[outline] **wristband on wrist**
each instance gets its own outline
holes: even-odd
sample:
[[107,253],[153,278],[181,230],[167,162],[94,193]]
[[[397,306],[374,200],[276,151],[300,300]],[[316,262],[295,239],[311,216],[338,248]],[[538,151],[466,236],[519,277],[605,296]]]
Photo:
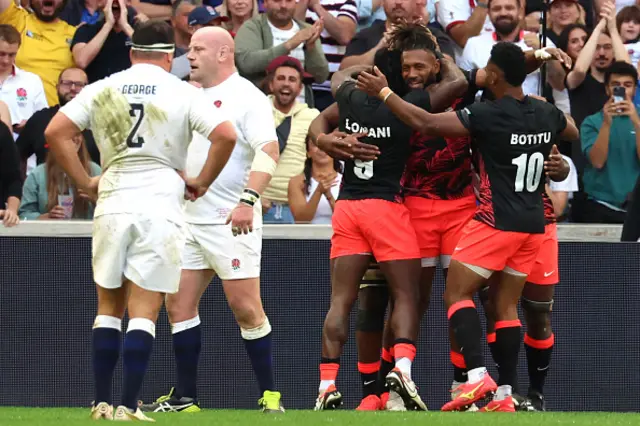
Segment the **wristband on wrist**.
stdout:
[[249,188],[245,188],[240,198],[240,203],[246,204],[247,205],[253,207],[255,203],[259,200],[260,196],[257,192]]
[[539,60],[547,60],[553,57],[552,56],[549,52],[547,52],[546,48],[543,48],[536,50],[534,53],[535,58]]
[[394,93],[393,92],[389,87],[383,87],[385,88],[381,89],[378,95],[379,98],[385,103],[390,95]]

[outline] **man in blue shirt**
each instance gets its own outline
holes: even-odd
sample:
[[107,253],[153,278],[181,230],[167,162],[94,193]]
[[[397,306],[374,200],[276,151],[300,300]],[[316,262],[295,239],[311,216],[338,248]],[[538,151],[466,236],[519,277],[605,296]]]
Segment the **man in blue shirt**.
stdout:
[[[583,221],[589,223],[624,223],[626,202],[640,174],[640,118],[632,100],[637,87],[638,73],[632,65],[625,62],[614,62],[605,74],[605,88],[609,99],[601,111],[586,118],[581,125],[581,147],[587,161],[583,176],[584,190],[588,197],[583,213]],[[625,99],[621,102],[614,102],[613,92],[615,87],[623,87],[625,91]]]

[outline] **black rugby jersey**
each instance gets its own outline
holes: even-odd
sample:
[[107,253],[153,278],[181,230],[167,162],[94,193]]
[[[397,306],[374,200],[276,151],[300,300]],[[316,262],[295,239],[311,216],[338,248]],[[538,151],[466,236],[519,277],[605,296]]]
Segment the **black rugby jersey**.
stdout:
[[[339,200],[381,199],[391,201],[399,201],[401,179],[409,153],[410,141],[412,129],[396,117],[382,101],[357,89],[354,81],[345,81],[337,91],[336,96],[340,114],[339,130],[348,134],[363,132],[368,132],[368,136],[360,138],[361,142],[378,146],[381,150],[378,159],[373,161],[346,160]],[[413,90],[402,98],[406,101],[428,111],[430,107],[429,94],[422,90]]]
[[509,96],[498,100],[475,103],[457,113],[460,120],[471,133],[473,144],[479,155],[479,171],[480,177],[479,204],[475,219],[499,230],[530,233],[544,233],[545,219],[542,196],[545,182],[544,161],[548,158],[553,144],[557,143],[559,134],[567,127],[566,116],[553,105],[527,96],[521,101]]

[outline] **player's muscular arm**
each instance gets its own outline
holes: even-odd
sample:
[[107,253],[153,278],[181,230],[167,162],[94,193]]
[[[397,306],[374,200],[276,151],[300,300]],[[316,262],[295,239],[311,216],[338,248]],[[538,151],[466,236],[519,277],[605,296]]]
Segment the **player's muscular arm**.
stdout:
[[440,67],[441,81],[426,87],[429,94],[432,111],[443,111],[447,108],[458,98],[464,95],[468,89],[468,83],[466,77],[458,66],[451,60],[444,58],[440,60],[441,68]]
[[259,164],[261,159],[269,163],[269,160],[265,158],[265,154],[274,162],[272,163],[277,164],[279,157],[279,146],[277,141],[271,141],[260,148],[256,153],[256,158],[249,175],[249,179],[246,187],[256,192],[261,195],[268,185],[272,177],[273,171],[270,173],[264,170],[266,166]]
[[557,192],[552,191],[549,185],[545,185],[545,189],[547,194],[551,200],[554,209],[554,213],[557,217],[561,217],[567,205],[568,201],[568,193],[563,191],[555,191]]
[[464,22],[456,25],[449,29],[449,34],[454,41],[462,48],[464,48],[469,38],[476,36],[481,32],[487,16],[487,6],[486,2],[479,2],[477,7],[475,7],[470,17]]
[[218,176],[228,161],[235,146],[237,137],[233,124],[229,121],[224,121],[217,126],[207,137],[211,143],[205,163],[200,173],[195,179],[199,187],[204,187],[205,191],[214,181]]
[[467,128],[461,123],[456,114],[452,112],[439,114],[431,114],[423,109],[408,102],[393,92],[388,86],[386,78],[378,68],[374,66],[373,73],[361,72],[357,81],[357,88],[364,91],[370,96],[376,96],[385,103],[392,112],[402,121],[413,129],[425,135],[440,136],[448,136],[452,137],[469,135]]

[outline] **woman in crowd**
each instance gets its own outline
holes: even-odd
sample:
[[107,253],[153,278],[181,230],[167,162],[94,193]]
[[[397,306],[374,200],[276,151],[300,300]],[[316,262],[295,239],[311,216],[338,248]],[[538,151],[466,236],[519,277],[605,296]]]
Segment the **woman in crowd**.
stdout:
[[288,188],[288,196],[289,206],[296,222],[297,223],[330,224],[342,177],[342,164],[329,156],[307,140],[307,157],[302,174],[295,176],[290,180]]
[[[77,191],[55,159],[55,155],[48,155],[45,163],[37,166],[27,178],[24,185],[22,202],[20,206],[19,215],[26,219],[93,219],[94,206],[84,193]],[[77,148],[78,155],[85,169],[90,176],[98,176],[101,172],[100,167],[91,161],[81,132],[73,140]]]
[[568,26],[574,24],[584,24],[584,11],[578,2],[574,0],[553,0],[549,6],[549,10],[547,24],[548,31],[547,36],[554,44],[558,45],[559,38],[564,29]]
[[224,0],[220,12],[221,15],[225,15],[229,17],[229,21],[225,24],[227,29],[234,38],[237,32],[244,22],[258,15],[259,13],[259,8],[256,0]]
[[558,40],[557,47],[567,53],[572,60],[572,65],[576,62],[579,54],[582,50],[588,39],[590,34],[585,25],[579,24],[571,24],[563,30]]
[[0,100],[0,219],[6,227],[16,226],[19,222],[18,210],[22,189],[21,169],[18,152],[13,137],[11,130],[11,121],[9,109],[5,103]]

